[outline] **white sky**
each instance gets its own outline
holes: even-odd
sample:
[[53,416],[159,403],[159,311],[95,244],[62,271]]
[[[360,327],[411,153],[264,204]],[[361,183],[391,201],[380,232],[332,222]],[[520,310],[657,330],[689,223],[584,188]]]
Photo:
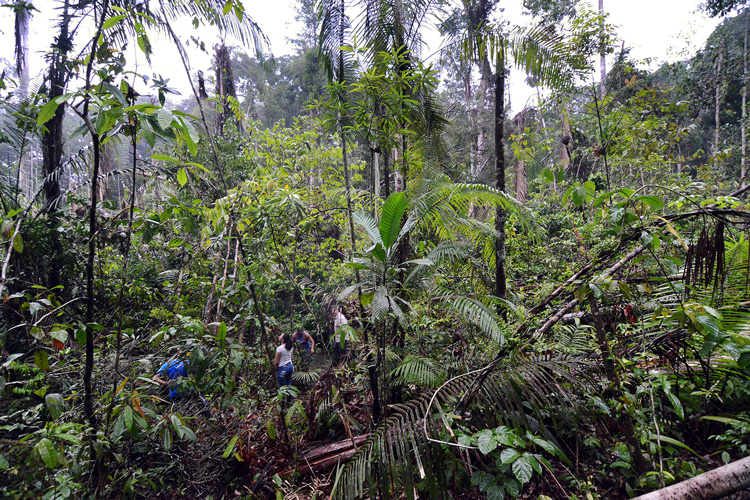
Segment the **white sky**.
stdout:
[[[720,20],[708,18],[697,9],[702,0],[604,0],[605,11],[609,13],[609,21],[616,26],[619,37],[632,47],[631,57],[637,60],[652,58],[659,62],[679,60],[688,57],[701,47]],[[270,39],[273,52],[276,56],[290,53],[292,48],[286,39],[295,36],[299,30],[294,20],[296,0],[275,0],[271,2],[255,0],[244,0],[246,13],[252,17]],[[170,85],[177,88],[186,97],[191,93],[187,78],[176,51],[167,39],[153,41],[155,54],[153,69],[149,70],[142,54],[131,44],[129,58],[137,64],[139,70],[149,75],[156,73],[170,79]],[[35,13],[31,21],[30,49],[31,53],[30,67],[32,76],[39,75],[44,69],[43,54],[49,47],[55,32],[53,19],[60,4],[51,0],[34,0],[34,4],[40,12]],[[0,58],[13,61],[13,19],[11,9],[0,9],[0,48]],[[516,72],[511,82],[511,95],[514,113],[519,111],[532,93],[523,83],[523,76]],[[219,40],[217,34],[208,30],[196,33],[188,21],[177,26],[176,30],[183,40],[195,35],[204,41],[208,50]],[[530,23],[530,17],[521,15],[521,0],[500,0],[500,6],[505,8],[504,16],[519,24]],[[209,68],[211,56],[200,52],[191,44],[190,63],[193,70]],[[438,48],[431,46],[423,53],[428,54]],[[85,37],[79,36],[79,44]]]

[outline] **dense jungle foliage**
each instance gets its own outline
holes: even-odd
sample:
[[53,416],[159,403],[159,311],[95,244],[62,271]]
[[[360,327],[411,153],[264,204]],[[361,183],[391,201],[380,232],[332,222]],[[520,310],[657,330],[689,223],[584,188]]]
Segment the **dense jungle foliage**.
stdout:
[[[431,498],[619,499],[636,497],[746,458],[750,441],[750,247],[747,167],[748,3],[738,0],[708,0],[703,11],[724,20],[693,57],[651,71],[635,60],[605,15],[578,1],[524,0],[532,27],[516,26],[497,0],[466,0],[462,2],[300,0],[294,54],[273,58],[249,2],[209,0],[142,2],[128,0],[3,1],[15,19],[16,59],[0,61],[0,206],[2,213],[0,340],[0,498]],[[301,326],[316,343],[310,362],[294,352],[292,386],[277,385],[275,357],[281,336]],[[166,42],[177,46],[194,95],[177,95],[168,79],[132,62],[132,56],[152,61]],[[29,77],[28,26],[44,16],[54,19],[55,36],[39,79]],[[525,74],[538,97],[520,112],[511,113],[506,88],[510,72]],[[441,50],[430,58],[421,42],[428,32],[442,39]],[[191,68],[190,54],[211,51],[212,68]],[[238,45],[200,38],[212,26]],[[187,376],[172,378],[163,367],[183,360]]]

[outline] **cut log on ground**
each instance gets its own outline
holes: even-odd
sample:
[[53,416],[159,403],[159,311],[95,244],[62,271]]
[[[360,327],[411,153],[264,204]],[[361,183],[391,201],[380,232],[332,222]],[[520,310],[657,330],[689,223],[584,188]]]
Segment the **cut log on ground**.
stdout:
[[310,449],[302,454],[302,459],[300,465],[301,472],[317,472],[327,470],[335,466],[339,463],[346,463],[350,457],[354,455],[358,446],[362,444],[370,434],[364,434],[353,438],[330,444]]
[[719,499],[740,491],[750,489],[750,456],[684,481],[656,491],[638,497],[634,500],[706,500]]

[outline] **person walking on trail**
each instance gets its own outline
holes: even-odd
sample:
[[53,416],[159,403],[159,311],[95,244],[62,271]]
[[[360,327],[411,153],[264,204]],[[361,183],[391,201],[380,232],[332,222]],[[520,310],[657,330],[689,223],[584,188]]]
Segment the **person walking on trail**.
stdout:
[[278,383],[280,388],[292,385],[292,376],[294,369],[292,362],[292,355],[294,347],[294,341],[288,333],[282,336],[280,340],[282,343],[276,350],[274,366]]
[[190,394],[192,392],[185,382],[177,379],[189,377],[186,368],[189,361],[181,361],[182,352],[178,350],[174,358],[164,363],[159,369],[152,379],[161,385],[169,387],[169,398],[175,400]]
[[[311,362],[312,356],[315,352],[315,341],[311,335],[300,326],[298,326],[292,336],[294,342],[299,348],[302,360],[301,367],[303,371],[307,370]],[[279,335],[279,342],[283,342],[283,335]]]
[[[336,308],[333,312],[333,327],[334,335],[331,342],[334,354],[334,358],[336,362],[348,354],[353,336],[348,325],[348,320],[341,311],[340,308]],[[342,333],[343,335],[343,343],[342,340]]]

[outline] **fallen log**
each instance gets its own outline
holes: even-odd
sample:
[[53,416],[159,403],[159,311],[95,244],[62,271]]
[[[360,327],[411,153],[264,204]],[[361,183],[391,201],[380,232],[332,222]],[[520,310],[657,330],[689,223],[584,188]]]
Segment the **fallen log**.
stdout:
[[329,469],[335,466],[339,463],[345,463],[356,451],[358,446],[368,438],[370,434],[364,434],[353,438],[334,443],[313,448],[303,453],[300,464],[304,472],[316,472]]
[[750,489],[750,456],[662,489],[638,497],[634,500],[706,500],[719,499],[737,492]]

